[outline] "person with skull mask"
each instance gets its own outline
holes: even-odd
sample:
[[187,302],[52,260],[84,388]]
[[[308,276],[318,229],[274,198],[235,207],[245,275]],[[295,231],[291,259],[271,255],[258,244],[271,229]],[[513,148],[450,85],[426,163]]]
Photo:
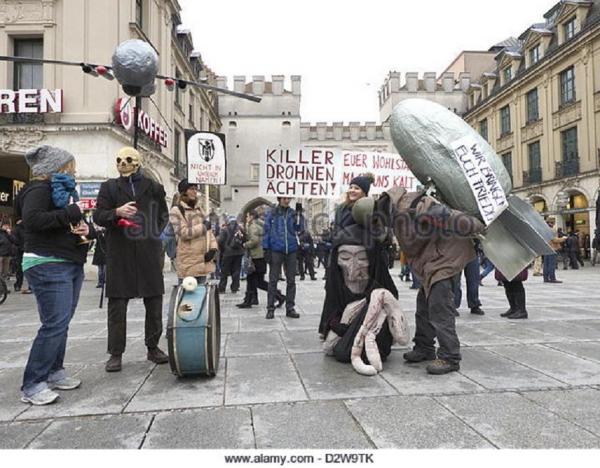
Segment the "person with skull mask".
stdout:
[[407,344],[409,336],[407,323],[398,300],[398,292],[384,260],[384,248],[381,241],[359,223],[349,225],[334,236],[329,266],[330,270],[326,288],[326,294],[319,327],[320,338],[324,340],[324,353],[335,356],[339,362],[351,362],[357,372],[367,375],[373,375],[382,370],[381,361],[385,361],[391,352],[392,343]]
[[106,365],[106,372],[120,371],[126,343],[126,316],[129,299],[139,297],[143,298],[146,313],[145,320],[145,344],[148,348],[147,359],[158,364],[168,363],[168,356],[157,347],[162,331],[162,308],[164,289],[162,262],[163,251],[160,235],[168,220],[169,214],[163,186],[142,174],[140,154],[135,148],[125,147],[116,153],[116,165],[121,177],[103,182],[98,195],[94,221],[107,229],[106,272],[106,296],[108,300],[108,352],[111,356]]

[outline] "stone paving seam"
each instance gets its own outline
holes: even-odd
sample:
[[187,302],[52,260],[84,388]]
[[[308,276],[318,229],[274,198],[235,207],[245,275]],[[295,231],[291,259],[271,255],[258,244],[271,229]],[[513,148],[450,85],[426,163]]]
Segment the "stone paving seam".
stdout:
[[[497,353],[492,349],[485,348],[486,350],[495,355],[508,360],[512,362],[534,371],[546,377],[561,383],[570,387],[574,387],[575,386],[558,378],[554,376],[549,375],[544,372],[540,370],[527,365],[527,364],[517,361],[501,354]],[[524,344],[520,344],[520,346],[545,346],[545,343],[541,343],[539,344],[530,345]],[[549,387],[552,388],[558,388],[556,387]],[[516,388],[515,391],[519,391]],[[556,350],[561,352],[561,350]]]
[[[297,376],[304,391],[308,402],[315,401],[311,399],[310,394],[307,389],[303,378],[300,372],[298,364],[295,359],[294,355],[288,352],[288,354],[290,361],[291,361]],[[284,342],[284,346],[285,348],[285,344]]]
[[258,447],[258,445],[256,431],[254,420],[254,416],[253,407],[248,405],[248,409],[250,414],[250,425],[252,429],[253,442],[254,446],[255,451]]
[[[41,428],[39,432],[26,443],[20,450],[28,449],[31,444],[41,435],[46,431],[51,424],[52,424],[53,420],[40,420],[40,422],[46,422],[45,427]],[[12,422],[9,424],[6,426],[10,426],[14,424],[34,424],[34,422],[33,422],[27,421],[29,422],[20,423],[16,423]]]
[[[159,364],[155,364],[145,378],[143,379],[138,387],[133,393],[126,403],[117,414],[126,414],[125,411],[132,401],[137,395],[140,391],[144,385],[150,378],[156,369],[158,365]],[[134,413],[132,412],[130,413],[126,413],[129,414]]]
[[[544,406],[538,402],[529,398],[524,394],[518,393],[524,398],[528,401],[532,403],[545,411],[554,415],[558,418],[564,420],[590,434],[599,440],[600,440],[600,435],[596,434],[580,424],[576,420],[572,420],[565,416],[560,414],[553,411],[549,408]],[[566,389],[559,389],[562,390],[573,390],[571,387]],[[533,393],[531,392],[524,392],[527,393]]]
[[[570,355],[577,358],[595,363],[600,363],[600,359],[595,359],[585,356],[580,355],[570,351],[564,350],[551,345],[555,343],[539,343],[543,346],[553,350],[561,352],[565,354]],[[600,343],[600,340],[581,340],[576,343],[583,342],[588,342]],[[565,344],[564,343],[557,343],[559,344]]]
[[[430,397],[433,401],[463,424],[470,429],[476,434],[495,448],[499,450],[501,449],[500,447],[478,430],[470,424],[464,419],[455,413],[449,408],[447,407],[435,397]],[[510,392],[513,393],[515,392]]]
[[[368,434],[364,428],[349,408],[346,402],[350,400],[343,399],[341,402],[346,412],[354,422],[373,449],[378,449],[378,447]],[[357,399],[351,399],[354,400],[359,400]],[[337,401],[336,399],[332,401]]]
[[221,359],[224,361],[219,367],[224,374],[223,379],[223,391],[222,402],[221,407],[226,407],[226,403],[225,405],[226,399],[227,388],[228,370],[228,359],[223,357]]
[[143,447],[147,437],[154,423],[156,416],[156,414],[157,413],[153,414],[147,428],[146,429],[143,436],[139,446],[138,445],[138,450],[141,450]]

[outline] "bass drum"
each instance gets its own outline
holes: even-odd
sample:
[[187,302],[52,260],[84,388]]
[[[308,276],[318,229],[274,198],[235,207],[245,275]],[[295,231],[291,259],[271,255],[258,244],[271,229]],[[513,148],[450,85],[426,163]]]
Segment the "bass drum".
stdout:
[[220,306],[218,290],[215,284],[200,284],[192,291],[186,291],[180,286],[175,286],[171,295],[167,328],[167,336],[169,351],[169,362],[173,374],[180,376],[202,375],[215,376],[218,370],[220,351]]

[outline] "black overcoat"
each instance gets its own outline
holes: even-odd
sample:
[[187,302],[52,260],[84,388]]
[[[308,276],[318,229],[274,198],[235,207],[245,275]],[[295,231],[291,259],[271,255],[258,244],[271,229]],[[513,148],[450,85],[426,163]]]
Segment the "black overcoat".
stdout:
[[[102,183],[97,199],[97,206],[94,216],[94,221],[107,229],[106,258],[106,297],[111,298],[123,298],[150,297],[164,294],[164,285],[162,268],[164,255],[160,235],[168,220],[168,210],[165,198],[166,194],[162,185],[144,176],[140,182],[135,197],[126,178],[113,179]],[[116,215],[116,208],[135,200],[138,210],[136,217],[131,220],[140,225],[140,229],[118,226],[119,219]]]

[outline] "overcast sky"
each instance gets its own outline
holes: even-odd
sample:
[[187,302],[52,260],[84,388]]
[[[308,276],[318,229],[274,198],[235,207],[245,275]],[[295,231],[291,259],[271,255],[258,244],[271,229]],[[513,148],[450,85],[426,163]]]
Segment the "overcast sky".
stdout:
[[192,31],[195,49],[200,52],[206,64],[218,75],[227,76],[231,89],[234,75],[246,75],[249,82],[252,75],[264,75],[268,82],[272,75],[285,75],[288,90],[290,75],[302,75],[301,117],[304,122],[379,121],[378,92],[389,71],[405,72],[441,72],[464,50],[487,50],[493,45],[511,36],[517,37],[534,23],[544,22],[543,15],[559,0],[304,0],[298,1],[276,0],[180,0],[183,26]]

